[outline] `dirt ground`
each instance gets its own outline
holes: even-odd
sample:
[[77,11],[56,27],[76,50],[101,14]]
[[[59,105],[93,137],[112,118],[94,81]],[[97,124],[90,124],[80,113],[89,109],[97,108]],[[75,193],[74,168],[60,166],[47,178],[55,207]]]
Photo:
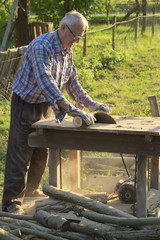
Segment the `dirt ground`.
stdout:
[[[128,213],[133,214],[133,210],[132,208],[133,204],[127,204],[121,203],[119,199],[117,198],[114,199],[109,201],[108,201],[107,205]],[[35,203],[37,200],[41,200],[46,198],[26,198],[24,200],[23,208],[26,214],[30,215],[34,215],[35,211]],[[0,211],[2,211],[2,206],[0,202]],[[45,197],[47,198],[49,197]]]

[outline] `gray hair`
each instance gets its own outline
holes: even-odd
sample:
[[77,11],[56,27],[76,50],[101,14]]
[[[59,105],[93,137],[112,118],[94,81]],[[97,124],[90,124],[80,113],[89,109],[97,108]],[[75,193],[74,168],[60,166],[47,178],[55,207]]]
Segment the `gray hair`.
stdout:
[[63,26],[62,25],[62,24],[66,24],[70,26],[76,24],[81,25],[85,25],[86,31],[88,28],[88,22],[86,18],[81,14],[78,12],[74,10],[72,11],[71,11],[65,14],[65,15],[61,21],[60,20],[59,27]]

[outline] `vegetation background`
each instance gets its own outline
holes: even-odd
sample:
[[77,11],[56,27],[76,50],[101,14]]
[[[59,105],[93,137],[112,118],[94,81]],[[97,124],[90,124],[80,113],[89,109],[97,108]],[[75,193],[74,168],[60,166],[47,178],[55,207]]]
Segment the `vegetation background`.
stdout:
[[[89,31],[87,35],[87,54],[83,58],[83,41],[79,44],[74,45],[73,49],[74,57],[74,62],[78,70],[78,74],[79,80],[84,88],[93,99],[101,102],[113,104],[112,115],[119,115],[146,116],[151,116],[151,112],[148,97],[150,95],[156,95],[158,100],[160,100],[160,86],[159,82],[160,70],[160,20],[160,15],[158,15],[160,8],[160,4],[158,0],[154,1],[147,1],[147,26],[145,32],[141,33],[142,19],[139,24],[138,39],[135,41],[134,32],[134,25],[128,22],[117,27],[116,34],[116,47],[114,51],[112,48],[112,29],[107,28],[112,25],[112,17],[116,14],[118,22],[124,17],[130,6],[132,7],[135,1],[124,1],[111,1],[110,16],[110,21],[108,25],[105,23],[106,19],[105,1],[71,1],[75,4],[72,8],[84,13],[89,20]],[[54,26],[56,27],[59,21],[59,17],[63,15],[62,1],[50,0],[45,0],[37,1],[31,0],[31,5],[30,20],[37,19],[43,21],[53,21],[55,18]],[[2,193],[4,173],[5,159],[9,129],[10,113],[10,100],[3,98],[0,101],[0,201]],[[2,41],[11,8],[13,2],[0,0],[0,44]],[[152,37],[152,30],[151,26],[152,12],[156,7],[156,18],[155,33]],[[15,48],[13,33],[9,43],[9,48]],[[136,17],[136,11],[130,18]],[[55,3],[55,8],[51,5]],[[98,22],[103,19],[102,23]],[[82,4],[82,9],[79,8]],[[106,29],[105,31],[99,31]]]

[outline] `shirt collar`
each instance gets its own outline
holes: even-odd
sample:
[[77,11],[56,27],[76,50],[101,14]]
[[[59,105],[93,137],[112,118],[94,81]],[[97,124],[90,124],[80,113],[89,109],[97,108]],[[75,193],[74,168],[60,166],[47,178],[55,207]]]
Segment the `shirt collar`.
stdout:
[[72,50],[70,48],[69,52],[66,48],[63,48],[60,40],[58,34],[58,30],[59,29],[55,30],[55,34],[54,37],[56,41],[55,40],[56,47],[56,51],[57,53],[61,52],[63,56],[67,54]]

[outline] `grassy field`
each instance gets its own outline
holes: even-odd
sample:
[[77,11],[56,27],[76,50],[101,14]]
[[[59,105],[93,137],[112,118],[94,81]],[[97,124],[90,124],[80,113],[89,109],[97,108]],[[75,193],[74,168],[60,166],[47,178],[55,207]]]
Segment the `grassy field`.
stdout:
[[[160,33],[159,26],[156,26],[155,31],[155,36],[151,38],[151,27],[147,27],[146,31],[142,36],[140,32],[136,42],[134,38],[134,32],[132,26],[126,25],[117,28],[116,45],[116,50],[112,51],[111,43],[112,39],[111,34],[111,30],[93,33],[90,31],[106,28],[106,25],[95,25],[90,27],[87,37],[87,56],[83,58],[83,48],[82,43],[75,45],[73,49],[74,53],[74,62],[77,67],[78,71],[79,80],[84,88],[94,100],[105,103],[109,103],[113,104],[112,115],[119,115],[146,116],[151,116],[151,112],[148,97],[150,95],[156,95],[159,101],[160,99],[160,86],[159,82],[160,70],[160,47],[159,43],[160,39]],[[4,100],[0,102],[0,201],[1,199],[1,193],[3,185],[3,178],[6,148],[10,116],[10,102]]]

